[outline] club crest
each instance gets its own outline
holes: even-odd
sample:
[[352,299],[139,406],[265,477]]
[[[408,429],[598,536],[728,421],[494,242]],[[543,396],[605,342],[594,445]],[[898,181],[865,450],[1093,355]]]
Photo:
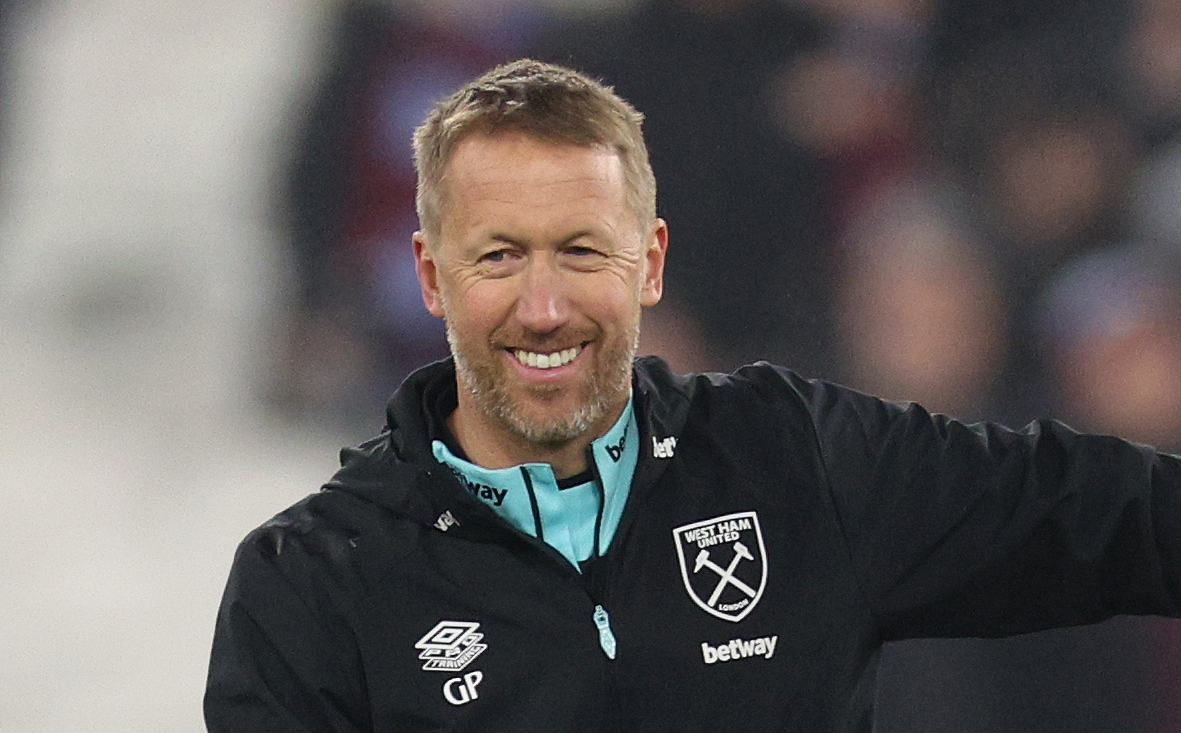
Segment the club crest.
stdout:
[[740,621],[758,604],[765,586],[767,572],[763,539],[756,512],[740,512],[684,525],[672,530],[684,585],[693,601],[705,611],[719,618],[734,622]]

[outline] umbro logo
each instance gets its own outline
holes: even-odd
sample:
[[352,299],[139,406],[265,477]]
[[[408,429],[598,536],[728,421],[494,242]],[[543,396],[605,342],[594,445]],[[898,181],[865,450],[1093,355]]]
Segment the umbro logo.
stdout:
[[[489,647],[481,641],[484,635],[478,631],[479,622],[445,620],[440,622],[416,642],[415,647],[420,650],[419,659],[424,660],[422,670],[455,673],[463,670]],[[443,683],[442,692],[446,701],[453,705],[464,705],[479,698],[478,687],[484,676],[480,670],[472,670],[460,676],[451,677]]]
[[486,644],[481,643],[484,634],[478,632],[479,622],[445,620],[440,622],[415,643],[415,647],[420,650],[419,658],[424,661],[422,669],[428,671],[456,672],[463,669],[488,648]]

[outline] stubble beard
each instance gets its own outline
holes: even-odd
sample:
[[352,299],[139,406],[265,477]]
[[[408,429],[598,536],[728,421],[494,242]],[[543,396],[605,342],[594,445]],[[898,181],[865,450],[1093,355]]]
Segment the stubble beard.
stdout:
[[[603,344],[601,368],[591,368],[588,378],[581,383],[578,404],[571,412],[545,420],[529,415],[509,392],[507,375],[495,356],[497,350],[490,346],[488,352],[494,356],[490,360],[482,354],[470,354],[449,322],[445,323],[447,339],[455,362],[459,386],[472,396],[477,407],[484,415],[526,442],[550,448],[558,447],[582,436],[604,418],[608,410],[630,389],[632,377],[632,363],[638,347],[638,318],[616,344]],[[540,394],[556,392],[559,388],[538,388]]]

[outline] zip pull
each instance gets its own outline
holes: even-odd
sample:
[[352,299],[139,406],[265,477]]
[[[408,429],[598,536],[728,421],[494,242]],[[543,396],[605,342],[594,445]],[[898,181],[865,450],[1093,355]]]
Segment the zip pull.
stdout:
[[609,659],[615,659],[617,643],[614,635],[610,627],[609,618],[607,613],[601,605],[596,605],[593,616],[593,620],[599,632],[599,638],[600,644],[604,652]]

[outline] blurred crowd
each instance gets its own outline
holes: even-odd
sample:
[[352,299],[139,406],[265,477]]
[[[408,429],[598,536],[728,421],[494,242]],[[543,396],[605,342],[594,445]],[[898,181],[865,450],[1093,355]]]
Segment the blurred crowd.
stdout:
[[[1181,451],[1181,2],[1171,0],[645,0],[578,12],[532,2],[443,0],[406,4],[357,0],[339,5],[332,48],[313,101],[304,112],[283,202],[300,283],[272,393],[276,404],[298,419],[358,429],[379,427],[380,405],[408,370],[447,353],[442,327],[421,305],[409,243],[415,224],[410,135],[430,103],[496,62],[525,55],[565,63],[602,78],[642,111],[659,188],[658,210],[671,226],[665,302],[648,313],[641,351],[665,355],[680,370],[727,370],[758,358],[967,419],[990,419],[1017,427],[1037,417],[1056,416],[1073,425]],[[920,642],[893,652],[883,678],[883,730],[1181,731],[1181,644],[1170,649],[1176,628],[1148,621],[1118,621],[1098,628],[1002,642]]]
[[651,311],[644,350],[662,354],[683,370],[722,369],[760,358],[969,419],[986,418],[1017,426],[1050,414],[1086,430],[1111,432],[1181,451],[1181,323],[1177,304],[1181,233],[1181,4],[1170,0],[874,0],[652,0],[574,16],[531,2],[442,0],[406,5],[358,0],[341,6],[332,56],[305,117],[285,200],[290,239],[297,254],[300,294],[275,395],[290,411],[309,420],[371,421],[371,411],[412,367],[447,353],[440,326],[421,306],[407,241],[416,226],[409,135],[430,102],[489,65],[523,54],[566,63],[605,79],[642,111],[659,185],[659,212],[672,227],[666,303]]

